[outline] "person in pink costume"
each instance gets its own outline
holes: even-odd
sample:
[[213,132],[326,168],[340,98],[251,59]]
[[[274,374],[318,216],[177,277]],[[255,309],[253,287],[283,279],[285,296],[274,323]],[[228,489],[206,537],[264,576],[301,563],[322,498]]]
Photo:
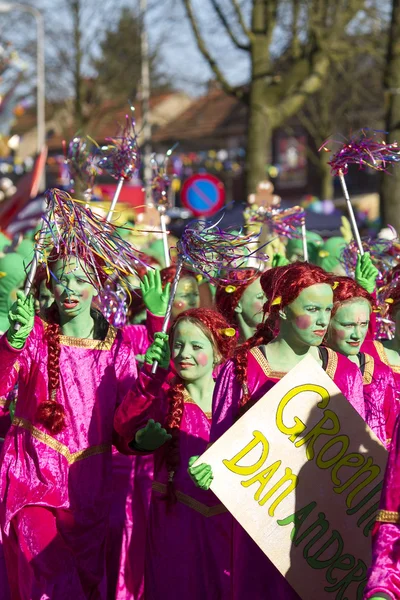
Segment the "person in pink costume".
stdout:
[[[261,285],[268,299],[263,310],[269,316],[258,328],[255,335],[240,348],[233,360],[228,361],[218,377],[214,394],[210,442],[215,441],[229,429],[245,410],[261,398],[289,371],[307,355],[313,356],[320,364],[361,416],[365,417],[362,379],[358,368],[345,357],[329,349],[320,347],[327,330],[333,305],[332,277],[320,268],[311,264],[297,262],[290,265],[271,269],[261,276]],[[233,599],[251,598],[255,600],[299,600],[299,596],[240,525],[234,520],[232,581]],[[213,479],[211,466],[204,464],[192,466],[198,456],[193,456],[189,464],[189,471],[195,483],[204,489],[208,489]]]
[[[107,595],[109,600],[142,600],[144,593],[144,551],[146,536],[146,527],[152,490],[154,464],[153,455],[133,456],[123,454],[113,447],[113,495],[106,549]],[[163,289],[159,269],[149,269],[147,275],[143,275],[140,287],[141,298],[146,309],[146,325],[128,325],[124,327],[124,337],[130,341],[135,357],[141,361],[154,339],[154,334],[161,331],[170,291],[170,282]]]
[[392,438],[393,430],[400,406],[396,396],[396,387],[391,369],[380,361],[368,354],[359,350],[367,334],[371,312],[374,304],[373,297],[366,290],[353,280],[347,277],[337,277],[334,284],[334,304],[330,323],[325,341],[326,345],[337,352],[346,356],[359,367],[363,378],[363,384],[365,404],[365,414],[366,422],[385,446],[389,448]]
[[[56,279],[53,285],[55,302],[44,321],[34,315],[33,299],[18,291],[18,299],[10,313],[10,328],[0,341],[0,395],[6,395],[19,380],[18,399],[15,416],[5,441],[0,474],[1,522],[7,566],[13,600],[32,600],[48,598],[55,600],[105,600],[104,583],[105,548],[112,494],[112,445],[127,454],[134,452],[113,428],[114,411],[136,379],[137,371],[131,342],[124,337],[124,333],[108,325],[100,314],[91,311],[92,298],[97,293],[88,280],[82,258],[60,257],[54,250],[48,260]],[[100,264],[95,267],[100,281],[105,277]]]
[[372,564],[370,568],[368,581],[364,593],[364,599],[384,600],[400,600],[400,574],[399,570],[400,552],[400,418],[397,418],[391,448],[388,459],[380,503],[380,510],[377,517],[377,521],[373,537],[373,545]]
[[[230,515],[213,495],[195,487],[187,471],[188,460],[194,454],[204,452],[209,441],[212,397],[214,387],[213,370],[231,355],[236,345],[235,332],[221,315],[211,309],[193,309],[181,313],[174,321],[169,335],[175,378],[171,380],[167,369],[159,368],[154,378],[150,374],[150,367],[146,365],[133,389],[127,396],[117,410],[114,423],[115,429],[128,442],[135,438],[138,450],[148,451],[159,447],[166,439],[161,435],[161,441],[146,439],[148,425],[143,427],[149,416],[164,425],[172,440],[155,451],[155,472],[146,547],[145,586],[145,600],[174,600],[181,598],[196,600],[228,600],[231,596],[230,583],[231,533],[232,521]],[[150,363],[157,359],[162,367],[169,368],[169,352],[167,336],[159,334],[145,358]]]

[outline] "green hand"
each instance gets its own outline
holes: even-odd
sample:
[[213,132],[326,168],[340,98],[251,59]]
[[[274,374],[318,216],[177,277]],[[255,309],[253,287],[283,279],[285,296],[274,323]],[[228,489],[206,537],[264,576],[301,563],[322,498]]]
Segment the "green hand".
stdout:
[[391,600],[391,596],[388,596],[390,595],[383,593],[385,594],[379,595],[375,595],[370,598],[370,600]]
[[[19,290],[16,294],[17,298],[8,315],[10,326],[7,332],[7,339],[11,346],[17,349],[23,349],[25,342],[33,328],[35,312],[34,307],[34,301],[33,296],[26,297],[23,292]],[[16,323],[19,323],[20,327],[17,332],[14,328]]]
[[368,292],[373,293],[375,289],[376,284],[376,280],[379,274],[378,270],[376,269],[371,260],[369,252],[367,252],[362,256],[358,255],[357,260],[355,271],[355,278],[356,282]]
[[154,270],[150,269],[143,279],[140,285],[143,300],[148,310],[153,314],[157,316],[164,316],[166,312],[169,300],[171,283],[167,283],[164,289],[162,287],[160,272],[158,269]]
[[196,466],[192,466],[197,460],[200,456],[194,456],[189,459],[189,465],[188,472],[191,478],[195,485],[201,489],[206,490],[210,488],[213,478],[212,468],[210,465],[203,463]]
[[154,341],[148,349],[145,355],[145,363],[149,364],[153,364],[153,362],[157,361],[160,367],[164,369],[168,369],[170,361],[169,337],[166,333],[158,332],[154,334]]
[[289,264],[289,260],[284,256],[280,254],[276,253],[277,254],[274,254],[272,262],[272,267],[276,267],[285,266]]
[[145,451],[154,451],[160,448],[165,443],[170,440],[172,436],[163,428],[160,423],[156,423],[152,418],[147,422],[146,426],[138,431],[135,436],[135,443],[138,449]]

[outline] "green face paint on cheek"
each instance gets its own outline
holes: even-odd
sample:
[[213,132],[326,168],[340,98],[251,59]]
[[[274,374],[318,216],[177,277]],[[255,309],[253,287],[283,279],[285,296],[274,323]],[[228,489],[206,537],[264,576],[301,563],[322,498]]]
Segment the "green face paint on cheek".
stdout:
[[281,328],[285,333],[285,337],[289,344],[301,344],[307,346],[317,346],[321,344],[326,333],[333,304],[333,293],[331,287],[327,284],[315,284],[303,290],[295,300],[285,310],[286,319],[281,322]]
[[213,371],[214,353],[214,349],[210,340],[201,329],[191,322],[185,321],[179,322],[174,331],[172,347],[172,354],[175,368],[178,374],[186,381],[194,381]]
[[327,339],[329,346],[336,351],[347,356],[354,356],[358,354],[367,334],[370,316],[370,307],[368,302],[363,299],[358,299],[353,301],[343,303],[337,310],[330,324]]

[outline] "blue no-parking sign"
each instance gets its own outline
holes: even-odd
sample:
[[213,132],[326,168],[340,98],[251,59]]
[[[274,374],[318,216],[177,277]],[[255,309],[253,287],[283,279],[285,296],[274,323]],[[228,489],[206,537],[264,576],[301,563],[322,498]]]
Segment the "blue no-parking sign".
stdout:
[[223,182],[213,175],[207,174],[198,174],[192,176],[186,180],[182,188],[181,195],[181,199],[182,205],[190,210],[196,217],[205,216],[210,216],[214,214],[224,206],[225,202],[225,188]]

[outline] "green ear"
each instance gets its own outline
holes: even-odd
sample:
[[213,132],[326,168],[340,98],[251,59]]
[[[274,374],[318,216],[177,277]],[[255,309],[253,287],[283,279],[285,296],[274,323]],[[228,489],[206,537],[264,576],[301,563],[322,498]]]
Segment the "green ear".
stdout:
[[234,310],[234,312],[238,314],[242,314],[242,306],[240,302],[239,302],[237,306]]

